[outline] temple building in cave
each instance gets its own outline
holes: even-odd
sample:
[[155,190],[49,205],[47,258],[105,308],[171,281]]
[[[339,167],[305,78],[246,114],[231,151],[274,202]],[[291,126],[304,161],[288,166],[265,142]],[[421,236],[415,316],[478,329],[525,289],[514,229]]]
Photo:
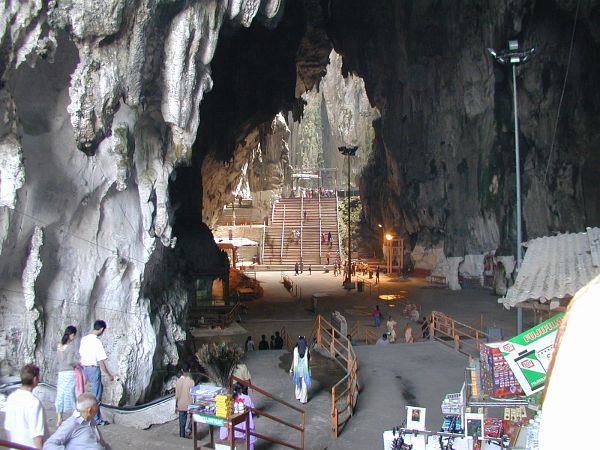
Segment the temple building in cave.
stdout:
[[[398,1],[318,0],[140,1],[109,0],[102,2],[5,2],[0,13],[0,371],[13,375],[26,361],[44,361],[43,376],[50,381],[56,376],[55,345],[66,323],[78,323],[85,330],[98,316],[112,325],[104,345],[113,349],[112,364],[124,378],[122,389],[104,394],[114,404],[137,404],[164,392],[170,370],[191,352],[189,322],[206,320],[202,307],[226,305],[232,296],[256,295],[261,287],[232,284],[231,269],[256,265],[291,268],[297,261],[318,266],[348,259],[343,198],[349,191],[361,204],[352,234],[352,253],[388,261],[397,270],[408,261],[412,270],[447,277],[452,286],[486,271],[502,273],[496,288],[505,292],[514,280],[516,234],[514,126],[511,68],[497,63],[486,49],[504,49],[511,38],[536,51],[530,61],[517,67],[523,241],[600,226],[600,90],[596,89],[600,75],[600,2],[534,1]],[[383,230],[395,233],[394,254],[382,255]],[[359,147],[350,165],[338,148]],[[289,222],[293,210],[299,222]]]

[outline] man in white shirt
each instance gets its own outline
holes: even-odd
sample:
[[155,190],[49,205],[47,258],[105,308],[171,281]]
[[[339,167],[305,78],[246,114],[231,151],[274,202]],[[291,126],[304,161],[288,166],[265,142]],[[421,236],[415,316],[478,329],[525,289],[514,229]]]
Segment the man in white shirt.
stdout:
[[23,367],[20,374],[22,386],[10,395],[7,400],[5,410],[5,418],[4,427],[7,433],[9,441],[41,450],[43,443],[46,429],[43,409],[40,400],[33,395],[32,391],[38,385],[40,369],[31,363]]
[[[83,366],[86,378],[91,386],[91,390],[100,405],[103,391],[103,387],[101,379],[101,371],[102,369],[111,381],[115,379],[106,366],[105,361],[107,358],[103,345],[99,338],[104,332],[106,328],[106,323],[102,320],[97,320],[94,324],[94,328],[92,332],[81,339],[79,352],[81,365]],[[108,422],[102,419],[99,407],[94,419],[97,425],[108,425]]]

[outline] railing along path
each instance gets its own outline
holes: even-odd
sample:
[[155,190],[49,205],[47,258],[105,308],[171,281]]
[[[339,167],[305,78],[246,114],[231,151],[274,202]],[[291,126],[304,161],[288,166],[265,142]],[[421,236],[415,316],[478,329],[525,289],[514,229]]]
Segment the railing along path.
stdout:
[[[282,419],[257,408],[247,408],[252,412],[261,416],[261,418],[268,419],[283,425],[289,428],[296,430],[300,433],[300,444],[297,445],[274,436],[258,433],[248,429],[248,434],[257,438],[290,448],[298,450],[304,450],[305,424],[305,411],[266,391],[246,381],[235,377],[231,377],[231,385],[238,383],[251,389],[298,413],[300,419],[298,424]],[[246,432],[246,430],[240,428],[234,427],[234,431]],[[263,429],[269,429],[269,427],[260,427]]]
[[331,424],[333,436],[337,438],[343,428],[353,415],[358,400],[359,390],[358,375],[357,377],[358,366],[356,357],[353,346],[346,336],[342,336],[337,329],[320,315],[318,315],[315,322],[313,329],[308,339],[309,343],[316,342],[316,345],[328,351],[331,358],[342,366],[346,370],[346,375],[337,383],[331,389]]

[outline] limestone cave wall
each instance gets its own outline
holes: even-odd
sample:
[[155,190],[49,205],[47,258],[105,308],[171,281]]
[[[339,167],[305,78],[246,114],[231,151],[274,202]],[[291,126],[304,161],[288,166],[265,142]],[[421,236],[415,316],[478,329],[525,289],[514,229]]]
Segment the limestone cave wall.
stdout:
[[291,3],[277,0],[159,0],[87,2],[34,0],[26,2],[4,2],[0,11],[0,357],[2,374],[13,373],[26,361],[39,362],[45,380],[55,380],[54,350],[65,326],[73,323],[84,335],[97,317],[108,321],[104,342],[109,352],[108,364],[124,380],[107,385],[106,400],[113,403],[136,403],[164,389],[170,369],[187,353],[186,311],[197,280],[222,276],[229,262],[215,246],[209,227],[245,167],[253,190],[270,192],[286,177],[286,128],[279,113],[291,112],[296,121],[302,114],[302,93],[313,88],[325,72],[332,46],[344,57],[342,70],[363,77],[368,98],[382,115],[375,123],[375,148],[361,185],[366,227],[385,222],[410,238],[411,245],[429,249],[442,246],[447,257],[493,250],[510,253],[513,245],[513,178],[510,88],[506,70],[495,66],[485,52],[485,47],[501,47],[512,36],[540,50],[532,62],[519,70],[525,237],[599,224],[598,146],[600,93],[594,88],[600,69],[597,1],[580,2],[571,65],[554,145],[550,145],[568,56],[570,32],[578,2],[516,0],[509,2],[306,0]]
[[[369,2],[332,0],[327,11],[327,27],[336,51],[343,55],[345,68],[364,79],[368,96],[381,113],[374,154],[362,177],[361,192],[364,210],[363,231],[376,239],[378,222],[406,237],[411,248],[436,249],[449,257],[490,252],[507,255],[515,254],[515,172],[512,115],[511,68],[495,64],[485,48],[504,49],[509,39],[518,38],[524,48],[536,47],[535,58],[517,70],[521,155],[524,240],[556,232],[577,231],[600,224],[600,191],[595,180],[600,166],[599,147],[600,95],[595,86],[600,77],[598,21],[600,14],[599,2],[529,1],[447,1]],[[576,13],[576,22],[571,60],[559,117],[557,121]]]
[[108,384],[104,398],[111,403],[137,403],[166,389],[173,366],[189,354],[186,312],[198,282],[206,283],[227,273],[228,258],[216,248],[209,227],[245,167],[252,188],[268,193],[279,186],[286,169],[286,126],[278,112],[299,108],[296,98],[321,78],[331,47],[325,32],[320,1],[284,2],[279,0],[183,1],[158,0],[91,2],[5,2],[0,9],[0,353],[2,374],[15,373],[23,363],[36,360],[46,381],[55,381],[55,348],[65,326],[73,323],[85,335],[95,319],[102,318],[109,324],[103,339],[109,352],[108,366],[123,380]]

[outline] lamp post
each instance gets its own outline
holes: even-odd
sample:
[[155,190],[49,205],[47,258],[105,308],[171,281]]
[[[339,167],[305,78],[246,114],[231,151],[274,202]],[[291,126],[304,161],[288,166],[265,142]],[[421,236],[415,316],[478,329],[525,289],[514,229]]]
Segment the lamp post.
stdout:
[[[520,155],[518,131],[517,85],[516,80],[516,66],[526,62],[533,56],[536,49],[532,48],[524,50],[519,49],[519,44],[517,40],[510,40],[508,43],[508,49],[497,52],[490,48],[487,49],[491,56],[499,63],[505,65],[511,65],[512,71],[513,95],[514,129],[515,161],[516,195],[516,235],[517,247],[516,251],[517,259],[517,273],[521,265],[522,259],[521,238],[522,240],[521,221],[520,162]],[[522,333],[522,308],[517,307],[517,334]]]
[[347,271],[348,275],[346,289],[352,289],[351,276],[351,230],[350,207],[350,181],[351,177],[350,166],[350,157],[355,155],[355,154],[359,147],[339,147],[338,149],[342,155],[347,156],[348,167],[347,188],[347,216],[348,238],[348,254]]

